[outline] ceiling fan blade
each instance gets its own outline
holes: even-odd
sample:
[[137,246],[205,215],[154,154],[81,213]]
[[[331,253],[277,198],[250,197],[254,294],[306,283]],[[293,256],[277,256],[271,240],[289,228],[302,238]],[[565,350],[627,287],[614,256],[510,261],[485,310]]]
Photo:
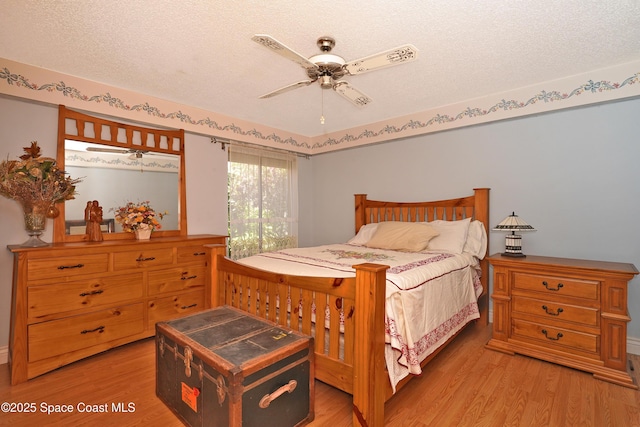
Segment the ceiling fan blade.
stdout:
[[259,97],[260,99],[269,98],[280,94],[303,86],[307,86],[316,81],[317,80],[304,80],[306,81],[302,81],[285,86],[276,90],[263,95]]
[[376,54],[350,62],[344,65],[344,69],[351,75],[359,74],[391,66],[403,64],[417,59],[418,51],[416,47],[410,44],[409,44]]
[[252,40],[268,48],[274,52],[288,59],[297,63],[305,69],[318,69],[317,65],[310,61],[305,57],[294,51],[269,35],[257,34],[252,37]]
[[372,99],[358,90],[349,85],[349,83],[345,81],[334,84],[333,88],[336,92],[354,104],[359,107],[363,107],[372,102]]

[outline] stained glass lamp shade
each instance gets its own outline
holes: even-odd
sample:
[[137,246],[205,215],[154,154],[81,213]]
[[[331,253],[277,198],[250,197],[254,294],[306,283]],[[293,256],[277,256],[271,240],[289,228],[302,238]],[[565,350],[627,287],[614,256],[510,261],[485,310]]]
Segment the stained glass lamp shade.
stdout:
[[493,231],[511,231],[511,234],[506,234],[505,251],[502,255],[504,256],[521,257],[526,257],[522,252],[522,236],[515,232],[530,231],[536,231],[533,227],[521,219],[514,212],[507,217],[494,228]]

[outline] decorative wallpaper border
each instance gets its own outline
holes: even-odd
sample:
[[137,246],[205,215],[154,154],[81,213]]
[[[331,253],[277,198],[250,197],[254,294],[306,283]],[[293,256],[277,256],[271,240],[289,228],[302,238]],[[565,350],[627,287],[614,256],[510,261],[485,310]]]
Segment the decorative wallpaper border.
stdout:
[[621,65],[551,82],[454,104],[412,115],[401,117],[316,137],[299,135],[168,101],[0,58],[0,93],[75,108],[167,127],[182,128],[189,131],[292,151],[310,155],[482,123],[591,104],[640,96],[640,61]]
[[135,158],[130,158],[130,156],[116,155],[105,153],[90,153],[79,151],[67,150],[65,154],[65,166],[70,166],[90,168],[120,169],[155,172],[161,172],[178,174],[179,170],[179,160],[155,157],[148,158],[148,156],[143,155],[141,159]]
[[0,93],[53,104],[59,104],[78,109],[170,128],[182,128],[188,131],[304,153],[309,153],[311,148],[307,137],[280,130],[169,101],[44,69],[0,58]]
[[640,97],[640,62],[634,62],[568,78],[466,101],[424,112],[372,124],[335,133],[314,141],[312,148],[314,154],[359,146],[372,143],[386,141],[483,123],[536,114],[635,97]]
[[410,119],[405,123],[399,126],[386,124],[376,131],[368,129],[356,135],[349,133],[345,134],[339,138],[331,138],[313,144],[312,149],[318,149],[328,146],[335,146],[364,139],[380,137],[386,137],[396,134],[402,134],[409,130],[419,130],[433,126],[451,124],[465,119],[482,117],[501,112],[516,110],[522,110],[539,102],[555,102],[564,101],[587,92],[593,94],[605,91],[617,90],[626,86],[639,83],[640,79],[640,73],[636,73],[620,83],[612,83],[608,81],[595,82],[591,79],[568,93],[561,93],[557,91],[548,92],[544,90],[534,95],[525,101],[509,100],[502,99],[487,109],[467,106],[461,111],[454,115],[436,113],[426,120]]

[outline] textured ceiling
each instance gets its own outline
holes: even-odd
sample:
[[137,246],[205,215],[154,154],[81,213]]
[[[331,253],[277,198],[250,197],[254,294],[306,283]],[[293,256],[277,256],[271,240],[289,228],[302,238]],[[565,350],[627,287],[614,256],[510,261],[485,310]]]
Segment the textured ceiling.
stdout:
[[[417,0],[331,2],[312,0],[296,1],[132,0],[128,1],[82,0],[51,1],[3,0],[0,21],[0,57],[99,82],[307,136],[315,136],[574,75],[640,59],[640,2],[591,0]],[[260,95],[307,78],[303,68],[251,41],[253,34],[268,34],[304,56],[317,55],[316,39],[326,34],[336,39],[335,53],[350,61],[411,42],[419,51],[418,61],[346,78],[353,86],[374,100],[364,108],[356,107],[331,90],[321,90],[317,83],[267,99],[257,99]],[[326,123],[319,124],[323,107]]]

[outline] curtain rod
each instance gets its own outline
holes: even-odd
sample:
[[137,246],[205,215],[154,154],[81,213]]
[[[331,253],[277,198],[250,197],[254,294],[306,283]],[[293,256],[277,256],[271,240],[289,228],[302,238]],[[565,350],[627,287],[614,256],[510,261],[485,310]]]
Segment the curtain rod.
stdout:
[[296,152],[289,150],[267,147],[261,145],[249,143],[228,139],[223,139],[212,136],[211,139],[211,143],[216,144],[221,144],[221,148],[223,151],[226,150],[226,146],[236,145],[251,148],[260,149],[265,151],[269,151],[290,154],[307,159],[310,159],[310,155]]

